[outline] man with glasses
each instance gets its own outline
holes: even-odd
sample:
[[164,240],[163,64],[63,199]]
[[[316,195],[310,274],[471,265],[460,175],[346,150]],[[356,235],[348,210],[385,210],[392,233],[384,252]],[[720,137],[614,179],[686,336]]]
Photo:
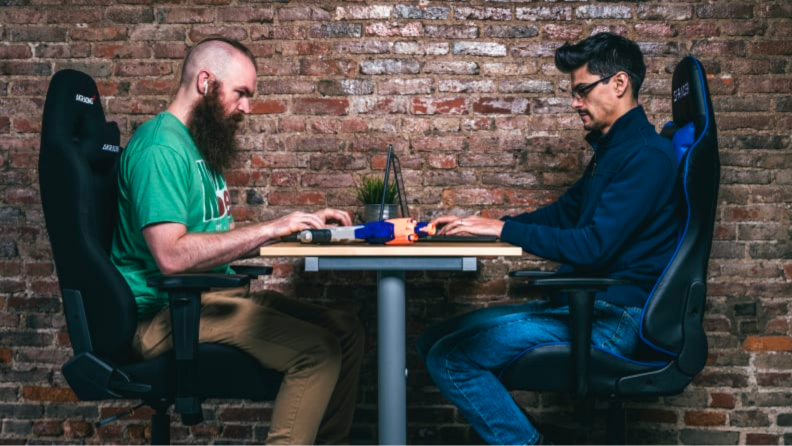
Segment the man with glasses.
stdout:
[[[595,154],[583,175],[557,202],[535,211],[498,220],[475,216],[468,217],[444,216],[433,221],[446,234],[496,235],[502,240],[522,247],[527,252],[563,264],[559,272],[598,277],[629,279],[634,285],[614,286],[597,294],[591,344],[620,356],[631,356],[639,342],[640,315],[652,288],[672,256],[681,219],[678,209],[682,201],[675,187],[679,164],[670,141],[658,135],[637,100],[646,70],[641,50],[633,41],[608,33],[599,33],[573,45],[565,44],[556,51],[555,62],[559,70],[571,76],[571,104],[581,120]],[[546,441],[514,401],[494,373],[523,351],[539,344],[569,341],[570,337],[567,323],[569,308],[564,296],[551,296],[550,300],[510,306],[496,306],[457,317],[430,328],[419,341],[419,350],[433,379],[442,393],[456,405],[482,438],[490,444],[540,444]]]

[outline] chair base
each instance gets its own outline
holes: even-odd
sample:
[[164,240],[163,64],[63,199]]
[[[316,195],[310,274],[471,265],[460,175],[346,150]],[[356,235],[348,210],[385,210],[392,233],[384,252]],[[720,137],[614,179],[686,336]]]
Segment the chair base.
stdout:
[[625,412],[622,401],[614,400],[609,401],[609,407],[607,413],[607,417],[606,438],[607,444],[616,445],[622,445],[626,444],[626,431]]
[[170,445],[170,417],[167,412],[168,406],[154,406],[155,412],[151,420],[151,445]]

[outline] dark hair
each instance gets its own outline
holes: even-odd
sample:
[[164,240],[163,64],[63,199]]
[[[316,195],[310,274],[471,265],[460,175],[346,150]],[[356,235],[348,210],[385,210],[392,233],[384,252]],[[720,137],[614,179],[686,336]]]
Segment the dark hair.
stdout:
[[555,51],[555,65],[562,73],[568,73],[588,63],[587,69],[589,73],[604,77],[614,74],[619,71],[625,71],[630,77],[633,96],[637,99],[639,91],[646,74],[646,68],[640,47],[633,41],[614,34],[603,32],[591,36],[573,45],[566,43]]

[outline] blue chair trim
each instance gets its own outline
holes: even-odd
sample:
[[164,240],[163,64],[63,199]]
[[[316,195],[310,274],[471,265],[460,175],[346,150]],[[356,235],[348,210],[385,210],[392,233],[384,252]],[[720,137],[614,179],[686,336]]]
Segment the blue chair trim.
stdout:
[[[709,129],[709,115],[710,111],[706,100],[704,101],[705,113],[705,126],[698,138],[689,149],[685,159],[684,182],[683,180],[685,198],[687,209],[687,217],[685,225],[685,229],[673,255],[660,277],[664,277],[671,264],[677,256],[681,245],[681,241],[684,239],[689,227],[691,210],[687,182],[687,177],[689,166],[690,157]],[[643,315],[646,311],[646,309],[651,301],[660,280],[658,280],[650,293],[650,296],[645,305],[642,314],[639,332],[640,339],[652,348],[658,351],[674,357],[678,356],[678,354],[667,350],[657,346],[644,337],[643,330]],[[703,69],[697,59],[692,56],[686,56],[686,58],[691,59],[699,69],[699,74],[701,81],[701,85],[706,88],[706,84],[703,75]],[[707,89],[705,99],[709,93]]]

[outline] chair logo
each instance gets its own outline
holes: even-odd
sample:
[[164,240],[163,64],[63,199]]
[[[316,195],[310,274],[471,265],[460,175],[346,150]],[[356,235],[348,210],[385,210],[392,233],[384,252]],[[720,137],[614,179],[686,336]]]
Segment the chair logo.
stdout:
[[120,152],[120,146],[108,144],[104,144],[102,147],[103,152],[104,151],[116,153]]
[[685,83],[685,84],[678,88],[673,91],[673,101],[674,103],[680,100],[688,95],[690,91],[689,84],[690,83]]
[[96,96],[88,97],[78,94],[77,93],[75,100],[89,105],[94,105],[94,102],[96,98]]

